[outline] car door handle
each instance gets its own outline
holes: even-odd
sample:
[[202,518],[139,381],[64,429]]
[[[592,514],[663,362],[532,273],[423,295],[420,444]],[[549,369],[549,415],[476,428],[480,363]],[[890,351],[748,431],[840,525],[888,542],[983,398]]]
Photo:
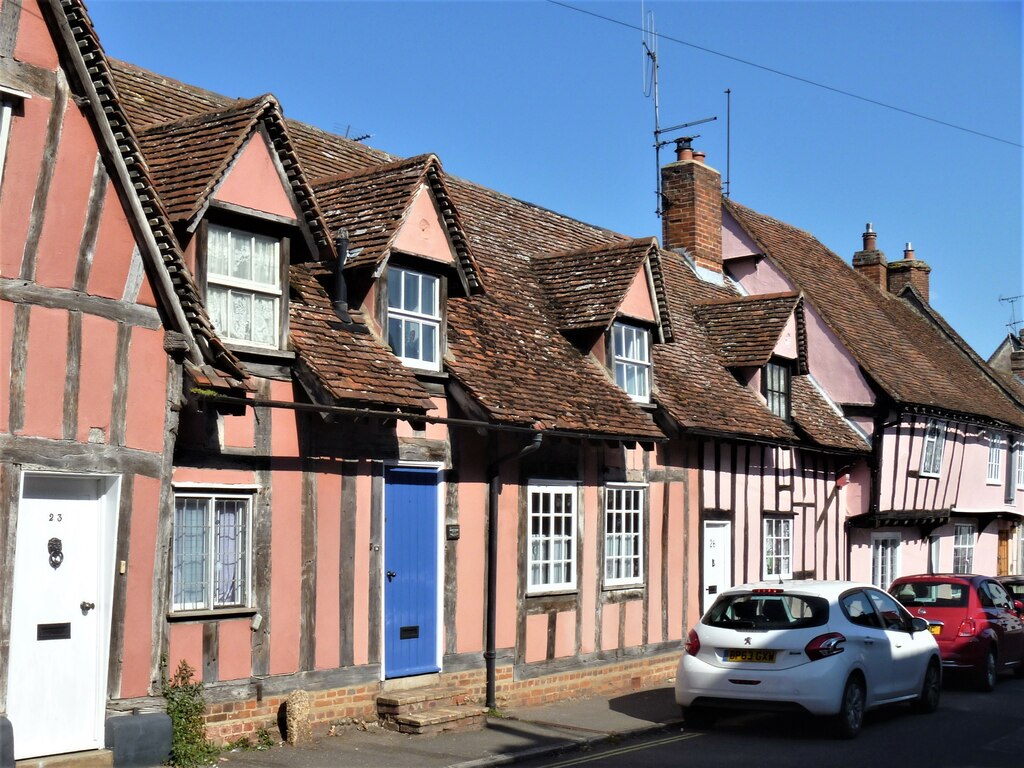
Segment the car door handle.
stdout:
[[875,642],[874,638],[866,637],[862,639],[865,645],[873,645]]

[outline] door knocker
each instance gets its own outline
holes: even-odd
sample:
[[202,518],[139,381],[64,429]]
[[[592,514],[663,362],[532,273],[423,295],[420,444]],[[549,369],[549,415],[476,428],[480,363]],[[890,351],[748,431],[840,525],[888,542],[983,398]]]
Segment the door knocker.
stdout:
[[60,539],[55,537],[50,539],[48,543],[49,559],[49,563],[52,568],[55,569],[59,568],[63,561],[64,557],[62,550],[62,543]]

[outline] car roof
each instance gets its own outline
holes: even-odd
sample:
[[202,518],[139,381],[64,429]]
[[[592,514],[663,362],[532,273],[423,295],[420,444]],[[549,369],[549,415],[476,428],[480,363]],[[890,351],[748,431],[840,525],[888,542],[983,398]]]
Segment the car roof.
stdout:
[[879,589],[870,583],[841,580],[774,580],[768,581],[754,582],[735,586],[723,591],[722,595],[747,592],[755,590],[782,590],[787,593],[815,595],[828,598],[836,598],[848,590],[856,588],[864,588]]
[[926,582],[943,581],[951,581],[963,583],[970,583],[978,580],[994,578],[988,576],[977,574],[971,574],[938,573],[934,574],[922,574],[902,576],[894,579],[893,584],[900,583]]

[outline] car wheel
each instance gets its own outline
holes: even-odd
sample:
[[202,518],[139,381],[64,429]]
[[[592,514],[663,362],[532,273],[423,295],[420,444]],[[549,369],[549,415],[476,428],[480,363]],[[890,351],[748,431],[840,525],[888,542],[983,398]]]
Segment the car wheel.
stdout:
[[995,687],[997,678],[996,659],[996,654],[994,649],[990,648],[986,654],[985,659],[983,663],[976,672],[976,686],[980,691],[987,692],[991,692]]
[[705,707],[682,707],[683,720],[686,727],[698,729],[708,729],[712,727],[715,721],[715,714]]
[[938,664],[933,661],[928,665],[919,697],[913,702],[913,708],[915,712],[923,714],[933,713],[938,707],[941,693],[941,676]]
[[838,738],[851,739],[857,736],[861,729],[865,712],[866,700],[865,686],[861,679],[856,676],[849,678],[844,689],[839,712],[835,717],[834,723]]

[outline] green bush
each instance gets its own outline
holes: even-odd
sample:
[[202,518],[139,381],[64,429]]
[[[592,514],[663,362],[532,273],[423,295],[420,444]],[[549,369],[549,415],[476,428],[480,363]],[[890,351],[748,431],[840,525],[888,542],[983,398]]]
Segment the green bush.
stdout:
[[181,768],[194,768],[215,763],[220,750],[207,738],[203,718],[206,707],[202,692],[203,686],[200,681],[193,681],[194,671],[185,660],[181,660],[177,669],[169,679],[163,678],[163,695],[166,701],[167,712],[172,722],[172,750],[167,764]]

